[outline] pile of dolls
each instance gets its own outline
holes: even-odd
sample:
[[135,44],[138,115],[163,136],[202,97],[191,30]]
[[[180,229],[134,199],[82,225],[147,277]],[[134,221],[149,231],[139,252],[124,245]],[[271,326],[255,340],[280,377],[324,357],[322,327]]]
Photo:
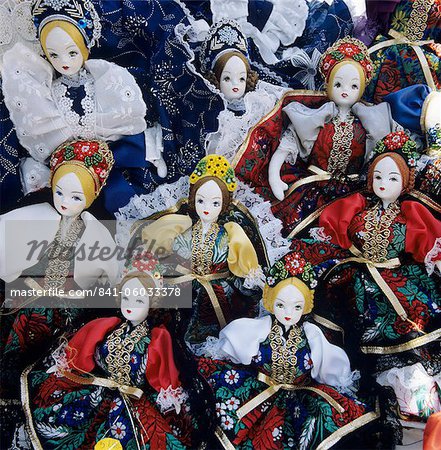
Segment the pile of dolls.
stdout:
[[4,0],[0,5],[1,126],[0,131],[0,277],[2,281],[0,319],[0,448],[72,450],[267,449],[392,448],[403,444],[403,429],[424,429],[424,450],[440,449],[441,375],[441,6],[439,0],[354,1],[215,0],[205,1]]

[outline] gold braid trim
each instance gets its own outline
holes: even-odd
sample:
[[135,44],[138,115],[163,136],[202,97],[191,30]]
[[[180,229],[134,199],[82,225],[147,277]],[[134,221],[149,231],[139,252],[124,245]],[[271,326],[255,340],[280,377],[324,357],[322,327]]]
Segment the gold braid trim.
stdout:
[[231,442],[225,434],[223,430],[218,426],[215,430],[215,435],[224,449],[227,450],[235,450],[236,448]]
[[409,39],[414,41],[422,39],[427,26],[428,19],[430,10],[435,0],[415,0],[412,5],[412,10],[404,32],[404,35]]
[[211,271],[211,266],[213,259],[215,242],[219,232],[220,228],[217,222],[213,222],[210,226],[205,236],[203,234],[203,228],[202,223],[200,220],[193,226],[192,233],[192,270],[199,275],[208,275]]
[[354,137],[354,131],[353,127],[354,117],[351,113],[347,118],[345,122],[342,121],[338,115],[331,120],[334,126],[334,134],[332,138],[332,147],[328,161],[327,171],[333,175],[338,174],[345,174],[347,169],[352,152],[351,144]]

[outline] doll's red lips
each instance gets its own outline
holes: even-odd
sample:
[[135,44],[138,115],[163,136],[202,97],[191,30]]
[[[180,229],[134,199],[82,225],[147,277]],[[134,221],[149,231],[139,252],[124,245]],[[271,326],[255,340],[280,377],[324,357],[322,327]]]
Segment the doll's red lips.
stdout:
[[206,215],[207,215],[210,213],[207,211],[202,212]]
[[68,70],[69,68],[69,66],[62,66],[62,67],[64,70]]
[[68,208],[62,205],[61,208],[63,211],[67,209]]
[[237,88],[233,88],[232,91],[236,93],[240,90]]
[[348,94],[347,93],[343,93],[340,95],[344,98],[347,98],[348,96]]
[[131,314],[132,311],[128,309],[127,308],[127,313]]
[[289,321],[290,319],[291,321],[291,317],[285,317],[285,320]]
[[383,191],[386,189],[383,187],[378,188],[382,191]]

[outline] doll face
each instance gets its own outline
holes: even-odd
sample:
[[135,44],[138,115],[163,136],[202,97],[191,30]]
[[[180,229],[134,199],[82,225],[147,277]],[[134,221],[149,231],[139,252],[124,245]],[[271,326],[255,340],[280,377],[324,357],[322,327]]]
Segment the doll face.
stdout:
[[276,298],[274,304],[274,314],[277,320],[287,329],[296,324],[300,319],[303,313],[305,302],[304,296],[302,294],[294,285],[289,285],[281,289]]
[[436,125],[441,123],[441,92],[435,92],[435,91],[430,94],[430,100],[428,101],[427,108],[425,116],[425,121],[424,125],[426,130],[436,126]]
[[221,212],[223,199],[222,196],[222,192],[219,186],[212,179],[202,185],[197,191],[195,197],[195,208],[197,214],[203,223],[211,223],[217,220]]
[[384,202],[391,203],[395,202],[401,194],[403,187],[403,180],[399,168],[393,159],[389,157],[385,157],[376,164],[373,174],[373,182],[372,184],[374,193]]
[[86,197],[84,193],[83,188],[79,179],[74,173],[69,173],[60,178],[53,190],[53,199],[55,208],[62,216],[71,217],[77,217],[86,207]]
[[59,27],[56,27],[47,34],[46,43],[45,42],[46,53],[50,62],[56,71],[63,75],[74,75],[82,68],[84,61],[80,49],[66,31]]
[[328,92],[330,99],[338,106],[353,106],[358,100],[360,95],[361,85],[360,75],[357,69],[351,64],[344,64],[338,68],[332,81],[332,85],[329,87]]
[[[150,300],[145,288],[137,278],[130,279],[121,286],[121,309],[122,315],[134,325],[136,325],[144,321],[148,316],[150,305]],[[145,295],[138,295],[143,294]]]
[[247,77],[247,72],[245,64],[238,56],[232,56],[225,65],[220,78],[220,90],[224,95],[227,100],[240,99],[245,94]]

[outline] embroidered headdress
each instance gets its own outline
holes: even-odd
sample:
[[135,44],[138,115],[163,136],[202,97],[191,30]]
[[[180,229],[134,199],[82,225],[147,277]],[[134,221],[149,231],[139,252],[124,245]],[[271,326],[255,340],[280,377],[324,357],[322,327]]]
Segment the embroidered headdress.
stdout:
[[212,26],[206,38],[202,44],[200,56],[201,72],[206,73],[212,71],[218,59],[224,54],[231,51],[241,53],[248,59],[247,41],[238,23],[230,19],[223,19]]
[[208,155],[199,161],[190,177],[190,184],[194,184],[200,179],[211,176],[220,179],[226,186],[229,192],[233,192],[237,186],[237,182],[234,171],[227,159],[225,157],[218,155]]
[[70,23],[78,29],[83,37],[89,51],[98,41],[101,35],[101,25],[99,17],[91,0],[35,0],[32,9],[34,23],[40,36],[43,29],[47,24],[53,21],[65,21]]
[[350,37],[346,37],[335,42],[322,56],[319,67],[320,71],[326,82],[328,82],[333,68],[338,64],[346,60],[358,63],[361,67],[365,75],[366,85],[371,81],[373,74],[373,64],[368,52],[366,45],[357,39]]
[[390,133],[387,135],[376,144],[374,151],[374,158],[382,154],[390,152],[399,154],[410,168],[415,168],[419,155],[417,152],[417,144],[403,131],[399,131]]
[[58,178],[70,172],[74,172],[80,175],[79,171],[82,173],[87,173],[93,181],[93,198],[96,198],[106,182],[114,163],[113,155],[106,143],[102,141],[73,141],[60,145],[53,153],[50,160],[51,180],[53,184],[54,178]]

